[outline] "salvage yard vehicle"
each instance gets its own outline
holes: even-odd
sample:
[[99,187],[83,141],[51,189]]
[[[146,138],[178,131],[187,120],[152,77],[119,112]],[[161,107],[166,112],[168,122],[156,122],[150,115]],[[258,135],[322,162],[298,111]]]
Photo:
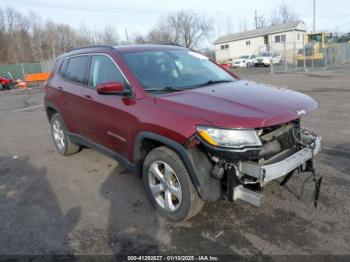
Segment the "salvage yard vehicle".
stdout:
[[237,60],[236,58],[232,64],[232,67],[235,68],[244,68],[249,67],[254,64],[254,63],[256,56],[257,55],[241,55]]
[[282,178],[284,185],[296,171],[312,172],[315,183],[315,205],[317,200],[322,177],[317,179],[313,165],[314,157],[320,149],[320,137],[301,127],[301,117],[317,109],[317,104],[311,97],[294,91],[267,86],[243,80],[200,54],[182,47],[166,45],[135,45],[131,46],[95,46],[71,50],[58,58],[50,78],[45,85],[45,108],[50,123],[54,143],[59,153],[66,156],[78,152],[83,146],[92,148],[118,161],[134,172],[141,175],[150,201],[160,214],[173,221],[185,220],[197,214],[206,202],[213,202],[224,198],[231,201],[242,200],[257,206],[262,205],[263,189],[269,182]]
[[255,67],[262,66],[269,66],[272,64],[280,64],[281,62],[281,56],[279,53],[275,52],[271,53],[271,52],[266,51],[262,53],[254,60],[254,65]]
[[11,89],[11,85],[13,84],[13,80],[9,78],[4,77],[0,75],[0,90],[7,90]]
[[315,32],[311,33],[308,33],[306,38],[307,42],[304,48],[298,50],[297,61],[298,66],[307,65],[311,65],[313,64],[322,66],[327,64],[327,60],[330,64],[330,56],[329,58],[330,53],[329,49],[331,44],[333,40],[333,36],[331,33],[319,32]]

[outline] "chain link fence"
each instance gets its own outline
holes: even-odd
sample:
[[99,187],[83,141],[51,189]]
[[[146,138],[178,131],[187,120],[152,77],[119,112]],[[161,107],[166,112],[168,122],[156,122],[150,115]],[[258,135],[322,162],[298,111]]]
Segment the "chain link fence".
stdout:
[[292,42],[286,42],[273,45],[270,47],[271,59],[271,73],[302,71],[305,71],[331,67],[343,64],[350,62],[350,43],[329,43],[323,45],[319,43],[301,44],[298,46]]
[[0,65],[0,74],[1,76],[10,77],[14,79],[15,80],[19,79],[23,80],[27,74],[31,74],[38,73],[47,72],[51,71],[52,67],[53,67],[54,61],[43,61],[40,63],[25,63],[9,65]]

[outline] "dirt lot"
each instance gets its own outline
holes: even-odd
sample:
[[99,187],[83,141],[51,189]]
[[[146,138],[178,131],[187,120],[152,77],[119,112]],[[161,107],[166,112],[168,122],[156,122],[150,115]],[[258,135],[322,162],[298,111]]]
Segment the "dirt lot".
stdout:
[[304,125],[323,137],[323,149],[317,158],[318,171],[324,178],[319,207],[314,210],[311,198],[313,187],[311,182],[306,184],[304,195],[300,196],[301,185],[306,176],[294,176],[285,189],[276,182],[271,184],[266,189],[265,205],[259,209],[242,202],[207,204],[199,215],[189,221],[175,224],[167,222],[155,213],[148,201],[140,178],[128,172],[116,162],[87,148],[72,157],[63,157],[56,153],[49,131],[49,127],[42,105],[43,94],[41,88],[24,91],[0,92],[0,254],[128,254],[132,253],[145,254],[153,253],[194,254],[350,254],[350,161],[350,65],[331,70],[311,73],[285,74],[271,76],[268,69],[244,69],[236,71],[244,78],[260,82],[273,84],[301,91],[314,97],[319,103],[319,110],[304,119]]

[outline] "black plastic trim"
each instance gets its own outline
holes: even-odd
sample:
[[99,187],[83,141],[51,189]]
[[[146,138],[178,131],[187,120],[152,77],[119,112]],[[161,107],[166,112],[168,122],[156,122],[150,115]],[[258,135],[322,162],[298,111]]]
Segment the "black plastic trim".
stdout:
[[45,103],[45,107],[46,111],[45,109],[47,116],[48,120],[50,121],[48,113],[48,110],[46,109],[50,108],[54,109],[62,118],[62,115],[59,110],[52,102],[48,101],[46,101]]
[[172,149],[177,153],[178,153],[180,157],[184,163],[191,178],[191,179],[195,186],[201,186],[200,181],[198,178],[198,174],[192,162],[189,154],[187,150],[180,144],[170,139],[155,133],[144,131],[138,134],[135,140],[134,149],[134,162],[136,166],[136,171],[140,174],[142,167],[142,163],[143,159],[141,157],[141,144],[144,139],[149,139],[154,140],[166,145]]
[[70,55],[70,53],[73,53],[77,51],[82,51],[92,49],[103,48],[112,50],[115,49],[113,46],[107,45],[91,45],[93,46],[88,46],[76,48],[74,48],[67,50],[64,54],[57,58],[57,60],[64,58]]
[[86,146],[93,149],[98,152],[107,156],[117,161],[122,164],[126,167],[132,172],[136,171],[135,170],[135,165],[132,163],[126,158],[120,154],[103,146],[84,137],[77,134],[72,133],[68,133],[68,137],[72,140],[71,141],[77,144]]

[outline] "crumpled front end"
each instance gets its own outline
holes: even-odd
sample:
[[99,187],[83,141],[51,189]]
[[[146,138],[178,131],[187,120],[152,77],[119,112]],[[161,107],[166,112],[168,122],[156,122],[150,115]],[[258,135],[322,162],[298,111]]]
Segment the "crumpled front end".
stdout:
[[300,118],[288,123],[257,129],[256,131],[262,144],[258,147],[250,148],[249,147],[238,150],[218,147],[211,145],[198,135],[197,138],[200,142],[198,148],[206,153],[213,165],[211,172],[213,177],[222,181],[223,191],[229,200],[233,201],[241,199],[256,206],[260,206],[263,198],[263,188],[270,182],[283,177],[282,185],[286,184],[291,176],[297,171],[302,172],[311,172],[314,176],[315,185],[318,184],[315,188],[315,206],[317,203],[318,194],[321,181],[316,179],[313,164],[314,156],[319,152],[321,145],[321,138],[311,132],[300,127]]

